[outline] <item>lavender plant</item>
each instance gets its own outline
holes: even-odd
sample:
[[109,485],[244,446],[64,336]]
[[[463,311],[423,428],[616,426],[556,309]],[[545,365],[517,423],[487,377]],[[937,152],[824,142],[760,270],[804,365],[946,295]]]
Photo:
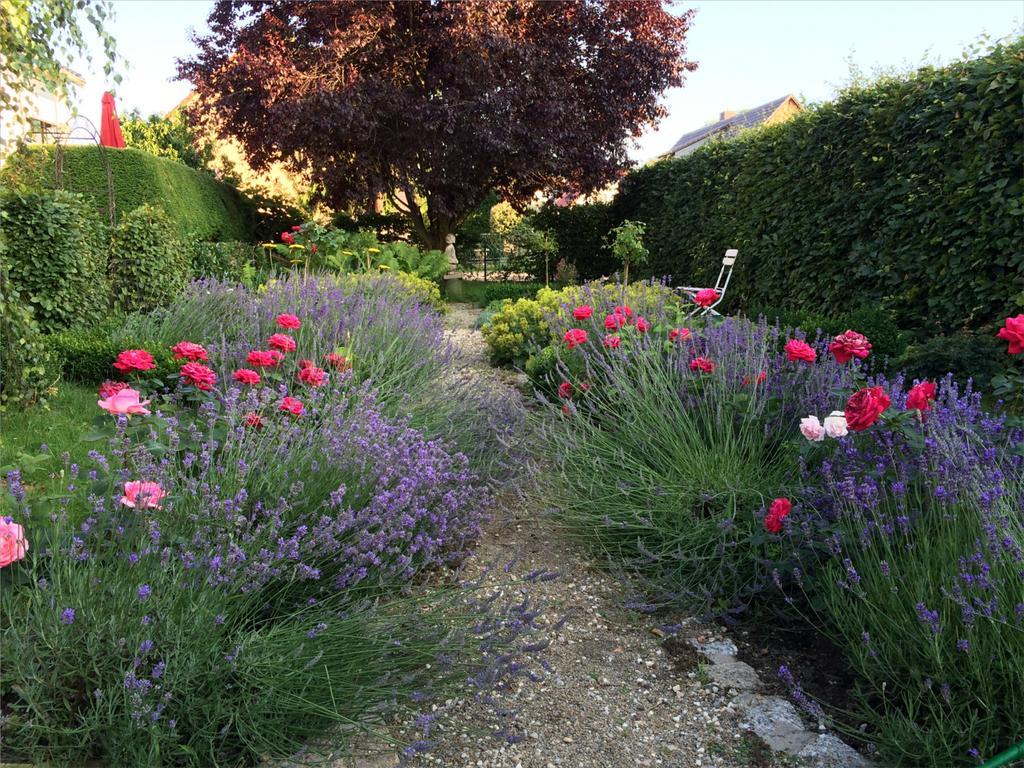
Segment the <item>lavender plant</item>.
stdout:
[[827,408],[851,374],[830,361],[814,367],[786,361],[778,352],[784,336],[779,328],[732,319],[677,327],[676,306],[666,302],[664,312],[650,311],[645,324],[595,297],[582,303],[594,311],[577,324],[588,340],[562,351],[551,385],[562,393],[561,403],[550,403],[540,425],[546,457],[554,469],[550,492],[565,521],[616,565],[642,577],[654,605],[680,602],[719,614],[740,610],[769,583],[771,549],[762,527],[765,506],[792,487],[797,415]]
[[960,392],[950,377],[940,384],[935,403],[925,411],[907,411],[903,380],[873,382],[885,387],[900,418],[889,428],[878,427],[840,442],[833,455],[811,456],[804,475],[806,504],[790,531],[795,546],[815,549],[823,558],[802,580],[827,631],[836,639],[860,680],[858,718],[870,725],[869,736],[892,761],[917,765],[973,765],[1024,738],[1024,724],[1011,714],[1024,709],[1024,431],[982,410],[980,393]]

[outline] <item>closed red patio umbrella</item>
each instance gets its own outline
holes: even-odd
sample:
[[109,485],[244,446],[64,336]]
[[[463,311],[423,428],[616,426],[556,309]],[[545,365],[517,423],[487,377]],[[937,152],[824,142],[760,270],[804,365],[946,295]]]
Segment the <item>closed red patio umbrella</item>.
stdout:
[[100,133],[100,142],[102,146],[117,148],[122,148],[126,146],[122,134],[118,119],[113,96],[110,92],[105,92],[102,98],[102,109]]

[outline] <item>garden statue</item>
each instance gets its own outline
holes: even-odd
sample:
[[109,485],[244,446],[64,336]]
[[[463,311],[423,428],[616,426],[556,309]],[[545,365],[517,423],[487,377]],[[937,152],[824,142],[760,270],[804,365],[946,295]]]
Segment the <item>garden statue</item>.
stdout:
[[445,236],[446,247],[444,252],[449,266],[449,272],[455,272],[458,268],[458,260],[455,249],[454,244],[456,238],[454,234],[449,234]]

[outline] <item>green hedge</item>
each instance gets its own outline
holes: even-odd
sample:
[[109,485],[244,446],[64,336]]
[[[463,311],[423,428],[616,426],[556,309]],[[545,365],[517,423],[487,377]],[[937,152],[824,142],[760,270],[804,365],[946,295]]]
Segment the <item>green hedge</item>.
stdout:
[[687,157],[655,163],[624,178],[614,205],[613,220],[641,220],[648,224],[645,242],[652,256],[645,272],[699,285],[714,281],[724,249],[735,246],[741,252],[725,308],[731,311],[769,305],[834,313],[870,306],[892,311],[899,326],[929,333],[987,326],[1019,308],[1024,291],[1024,148],[1021,132],[1021,106],[1024,95],[1024,41],[996,48],[983,57],[939,69],[925,68],[908,78],[886,78],[867,88],[857,88],[786,123],[752,131],[731,140],[714,142]]
[[553,262],[563,258],[576,266],[582,280],[591,280],[610,275],[621,269],[621,263],[615,259],[604,240],[612,225],[611,219],[612,205],[605,203],[595,203],[566,207],[558,207],[549,203],[532,216],[531,222],[534,227],[552,233],[558,245],[558,253]]
[[0,229],[6,241],[5,260],[14,289],[33,308],[35,320],[44,332],[52,332],[71,325],[96,319],[106,312],[110,299],[107,274],[105,231],[83,196],[63,191],[43,190],[34,192],[8,190],[0,194]]
[[[94,199],[97,208],[106,208],[107,182],[104,158],[110,161],[118,218],[144,204],[160,205],[177,227],[179,236],[192,236],[202,240],[253,240],[255,221],[254,205],[234,187],[217,181],[212,175],[195,170],[173,160],[157,157],[137,149],[103,150],[95,146],[72,146],[64,148],[64,189],[84,193]],[[54,147],[36,146],[23,149],[7,160],[0,177],[7,185],[34,188],[54,186]]]

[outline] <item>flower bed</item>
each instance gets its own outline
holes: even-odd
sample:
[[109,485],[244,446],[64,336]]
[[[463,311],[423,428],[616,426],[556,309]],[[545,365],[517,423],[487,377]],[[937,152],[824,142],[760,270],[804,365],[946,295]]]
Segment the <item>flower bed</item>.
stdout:
[[499,420],[515,429],[516,413],[509,403],[459,399],[459,388],[446,392],[463,414],[444,434],[432,432],[422,410],[449,357],[436,315],[400,297],[390,282],[352,285],[294,278],[276,283],[260,296],[220,283],[203,283],[158,316],[137,319],[170,350],[180,367],[170,381],[152,378],[156,363],[149,350],[125,349],[111,362],[113,378],[101,387],[93,451],[86,462],[65,465],[63,486],[56,494],[30,494],[17,470],[6,477],[5,517],[0,520],[2,697],[5,757],[70,764],[98,758],[112,765],[249,765],[268,756],[289,757],[332,725],[360,723],[409,708],[462,684],[493,685],[524,670],[516,639],[530,629],[523,606],[475,597],[473,586],[421,590],[416,585],[432,572],[444,572],[468,555],[490,502],[488,482],[473,467],[501,461],[500,432],[476,447],[475,460],[458,451],[449,434],[463,429],[474,443]]
[[[645,307],[643,313],[596,291],[584,291],[576,306],[560,306],[544,319],[564,340],[552,353],[540,400],[548,405],[539,422],[551,471],[551,500],[574,531],[645,588],[647,609],[678,603],[729,619],[752,607],[769,620],[773,610],[805,616],[839,645],[860,680],[858,722],[869,722],[868,737],[890,758],[917,764],[971,764],[978,755],[989,757],[1023,737],[1020,722],[995,713],[1024,711],[1024,521],[1024,435],[1019,418],[983,412],[979,393],[958,391],[952,380],[914,382],[863,377],[863,361],[872,354],[870,341],[851,329],[829,339],[736,319],[680,322],[680,310],[669,303]],[[1012,354],[1020,354],[1021,316],[1010,318],[1001,334]],[[1002,379],[1009,393],[1018,377],[1011,372]],[[800,691],[789,670],[783,675]]]

